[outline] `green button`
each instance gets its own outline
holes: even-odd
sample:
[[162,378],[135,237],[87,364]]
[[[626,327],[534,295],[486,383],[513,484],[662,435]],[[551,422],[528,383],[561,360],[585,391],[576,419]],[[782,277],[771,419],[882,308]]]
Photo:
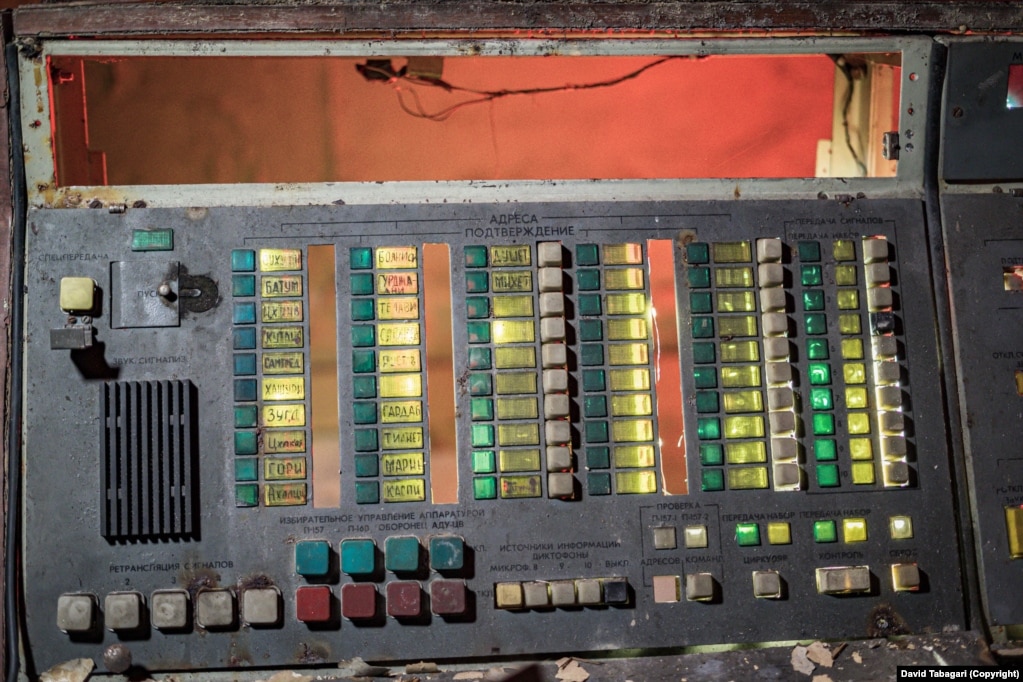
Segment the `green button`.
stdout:
[[258,412],[258,408],[254,405],[248,406],[234,406],[234,424],[235,428],[253,428],[257,426]]
[[488,297],[466,297],[467,315],[468,319],[477,319],[490,317],[490,303]]
[[696,408],[698,413],[714,413],[719,411],[719,397],[717,392],[711,391],[698,391],[696,395]]
[[354,462],[355,476],[360,478],[371,477],[377,477],[379,474],[379,459],[377,455],[373,454],[364,454],[362,455],[355,455]]
[[377,396],[376,385],[376,378],[372,376],[361,376],[353,378],[353,398],[360,399],[373,398]]
[[798,247],[799,260],[807,262],[816,262],[820,260],[821,255],[819,242],[813,241],[802,241],[798,243]]
[[421,546],[417,538],[413,536],[394,536],[386,538],[384,550],[385,558],[385,569],[394,572],[416,572],[420,567],[420,554]]
[[296,574],[304,576],[326,576],[330,570],[330,543],[323,541],[300,541],[295,544],[295,558]]
[[430,538],[429,543],[430,567],[437,571],[457,571],[462,569],[464,565],[464,540],[457,536],[435,536]]
[[803,291],[803,306],[805,311],[819,311],[824,309],[825,300],[823,290],[817,289]]
[[354,321],[364,321],[373,320],[375,316],[374,307],[374,301],[371,299],[356,299],[351,301],[351,319]]
[[822,269],[820,265],[801,265],[801,282],[804,287],[821,286],[823,282],[822,273]]
[[597,244],[580,244],[576,246],[576,264],[580,266],[590,266],[599,264],[599,252]]
[[470,293],[486,293],[489,289],[489,280],[486,272],[468,272],[466,275],[466,291]]
[[236,297],[247,297],[255,295],[255,275],[232,275],[232,295]]
[[470,369],[477,370],[490,369],[492,365],[491,352],[489,348],[470,348],[468,357]]
[[174,234],[173,229],[165,228],[160,229],[140,230],[133,230],[131,248],[132,251],[169,251],[174,249]]
[[464,246],[464,255],[466,267],[473,268],[486,267],[487,263],[487,247],[480,245]]
[[714,343],[710,342],[695,342],[693,345],[693,355],[694,363],[699,364],[703,364],[714,363],[716,359],[716,351]]
[[376,561],[376,547],[372,540],[350,539],[341,541],[340,551],[341,555],[341,570],[348,575],[369,575],[375,573]]
[[695,291],[690,293],[690,307],[692,313],[700,313],[704,314],[713,312],[712,296],[710,292],[699,292]]
[[473,398],[471,401],[471,419],[474,421],[492,421],[494,418],[494,403],[492,399],[484,398]]
[[583,390],[586,392],[598,392],[606,390],[606,380],[604,370],[583,370]]
[[250,250],[238,249],[231,252],[231,270],[237,272],[251,272],[255,271],[255,250]]
[[354,449],[358,452],[371,452],[379,449],[378,442],[378,435],[376,429],[357,429],[354,433]]
[[579,291],[592,291],[600,289],[600,271],[595,269],[580,269],[577,274],[577,283]]
[[473,479],[473,485],[474,499],[481,500],[496,499],[497,495],[497,487],[496,478],[492,477],[478,477]]
[[715,440],[721,438],[721,426],[719,418],[699,418],[697,421],[697,428],[698,438],[702,440]]
[[609,441],[608,430],[608,423],[604,421],[585,422],[585,429],[586,441],[589,443],[605,443]]
[[714,318],[707,316],[693,316],[691,321],[693,338],[714,338]]
[[697,242],[693,242],[686,245],[686,259],[689,264],[704,264],[709,262],[709,244]]
[[693,371],[695,384],[696,388],[715,388],[717,385],[717,380],[716,369],[713,367],[696,367]]
[[350,275],[351,294],[358,296],[370,295],[374,293],[374,281],[372,273],[356,273]]
[[723,464],[723,449],[721,444],[715,443],[701,443],[699,446],[700,460],[702,465],[709,466],[719,466]]
[[722,469],[705,469],[701,471],[701,490],[705,492],[718,491],[724,490],[724,477]]
[[608,469],[610,466],[610,451],[608,446],[594,446],[592,447],[587,447],[585,451],[586,461],[586,467],[593,469]]
[[834,520],[821,520],[815,522],[813,528],[813,533],[814,541],[818,543],[832,543],[837,542],[837,529]]
[[236,507],[254,507],[258,506],[259,495],[257,484],[242,484],[235,486],[236,500]]
[[353,404],[354,424],[375,424],[377,421],[377,407],[375,401],[358,401]]
[[587,366],[602,365],[604,361],[603,345],[599,344],[581,344],[580,351],[580,365]]
[[233,341],[233,348],[237,350],[246,349],[256,349],[256,330],[252,328],[244,328],[242,329],[234,329],[232,333]]
[[808,339],[806,344],[808,360],[820,360],[829,358],[829,351],[828,344],[826,339]]
[[587,476],[587,487],[589,495],[598,496],[611,495],[611,478],[609,473],[604,473],[590,472]]
[[257,454],[258,448],[258,442],[257,433],[253,431],[236,431],[234,434],[234,451],[236,455],[252,455]]
[[809,363],[808,370],[809,379],[811,385],[829,385],[831,382],[831,374],[830,365],[826,363]]
[[597,319],[584,319],[579,321],[579,335],[580,341],[600,341],[603,339],[602,324],[601,320]]
[[233,309],[233,315],[232,319],[234,324],[254,324],[256,321],[256,308],[255,303],[235,303]]
[[254,481],[258,480],[258,458],[241,458],[235,460],[235,480],[240,482],[245,481]]
[[833,461],[837,459],[837,448],[835,440],[827,439],[815,440],[813,446],[815,459],[819,461]]
[[490,322],[475,321],[467,323],[468,337],[468,341],[472,344],[489,343],[491,339],[490,330],[491,332]]
[[710,286],[710,268],[689,268],[687,272],[688,283],[691,288],[706,288]]
[[353,350],[352,354],[353,362],[353,372],[358,373],[369,373],[375,371],[375,352],[371,350]]
[[492,425],[486,424],[473,424],[471,432],[471,441],[472,447],[477,447],[488,448],[494,446],[494,430]]
[[493,389],[493,383],[491,374],[486,373],[473,373],[469,375],[468,381],[469,393],[473,396],[487,396],[492,395]]
[[598,316],[602,314],[602,308],[601,299],[599,294],[581,294],[578,298],[578,306],[579,314],[583,316]]
[[356,499],[356,504],[375,504],[379,503],[379,483],[372,481],[358,481],[355,483]]
[[352,270],[358,270],[371,269],[373,265],[372,249],[367,247],[354,247],[350,249],[350,266]]
[[835,432],[835,426],[833,414],[823,413],[815,413],[812,418],[812,427],[814,435],[833,435]]
[[755,546],[760,546],[760,538],[759,527],[757,523],[738,523],[736,527],[735,535],[737,544],[742,547]]
[[371,325],[356,325],[351,328],[352,345],[355,347],[370,347],[375,345],[375,326]]
[[811,335],[820,335],[825,334],[827,330],[826,317],[824,313],[809,313],[804,316],[804,325],[806,334]]
[[839,471],[837,465],[833,464],[818,464],[816,467],[817,482],[820,487],[835,487],[839,486]]
[[494,451],[490,450],[476,450],[472,452],[472,463],[473,473],[481,474],[488,473],[494,473],[496,470],[496,460]]
[[590,418],[607,417],[607,406],[606,397],[602,395],[593,395],[584,397],[584,416]]
[[241,376],[256,375],[256,354],[236,354],[234,357],[234,375]]

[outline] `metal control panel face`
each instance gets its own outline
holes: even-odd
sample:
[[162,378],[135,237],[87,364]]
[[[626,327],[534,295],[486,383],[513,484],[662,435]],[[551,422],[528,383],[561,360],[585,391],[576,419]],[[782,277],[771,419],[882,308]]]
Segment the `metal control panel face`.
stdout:
[[118,641],[149,671],[328,663],[357,656],[370,660],[470,657],[879,635],[966,627],[931,292],[922,203],[910,200],[538,203],[331,206],[323,207],[31,211],[28,231],[24,577],[28,647],[38,669],[78,656],[99,660]]

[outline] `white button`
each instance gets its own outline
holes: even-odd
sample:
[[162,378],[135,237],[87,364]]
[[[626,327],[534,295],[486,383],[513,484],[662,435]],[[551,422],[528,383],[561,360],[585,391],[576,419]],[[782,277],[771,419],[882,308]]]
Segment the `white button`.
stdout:
[[867,296],[868,308],[872,311],[884,310],[893,306],[893,297],[891,287],[875,287],[867,289]]
[[782,258],[782,243],[780,238],[765,238],[756,240],[757,263],[762,263],[779,262]]
[[881,430],[888,433],[902,433],[905,429],[905,422],[903,413],[896,411],[880,412],[878,417]]
[[574,478],[571,473],[564,472],[548,473],[548,495],[550,498],[569,499],[574,496]]
[[572,468],[572,459],[571,448],[564,446],[548,446],[546,450],[547,466],[548,470],[553,471],[568,470]]
[[899,363],[892,361],[874,363],[876,382],[880,384],[888,384],[897,383],[900,378],[900,367]]
[[555,341],[564,341],[566,336],[566,327],[564,317],[548,317],[542,319],[540,324],[541,336],[541,341],[544,343]]
[[865,263],[886,262],[888,259],[888,242],[886,238],[882,237],[880,238],[869,238],[863,240],[863,255]]
[[570,417],[570,399],[567,393],[552,393],[544,395],[544,416],[549,419],[557,419]]
[[543,392],[547,393],[568,392],[568,372],[564,369],[544,369],[542,376]]
[[598,605],[602,603],[602,593],[601,584],[598,579],[579,579],[575,581],[575,585],[578,603],[582,605]]
[[560,580],[550,582],[550,588],[551,604],[557,607],[574,605],[576,601],[575,590],[575,583],[571,580]]
[[136,592],[114,592],[107,595],[104,602],[104,620],[106,627],[113,631],[124,630],[133,630],[139,628],[142,623],[142,595]]
[[86,632],[92,629],[96,614],[96,598],[90,594],[63,594],[58,598],[57,609],[57,627],[63,631],[69,633]]
[[793,462],[783,462],[781,463],[775,463],[773,468],[774,472],[775,489],[799,489],[802,481],[800,466]]
[[762,322],[763,334],[766,336],[783,336],[787,334],[789,330],[789,323],[788,318],[784,313],[778,312],[772,313],[764,313],[762,316]]
[[526,608],[539,608],[549,606],[550,602],[548,583],[536,581],[522,583],[524,598],[524,604]]
[[549,420],[545,422],[545,443],[548,445],[565,445],[571,443],[571,425],[569,421],[565,420]]
[[762,310],[766,312],[777,311],[785,311],[787,303],[785,291],[782,287],[774,287],[772,288],[763,288],[759,290],[759,296]]
[[772,459],[776,461],[787,461],[796,460],[798,456],[798,442],[793,438],[772,438],[771,444],[772,450]]
[[770,430],[772,434],[777,435],[792,433],[795,429],[795,416],[793,411],[779,411],[769,413]]
[[559,267],[542,267],[538,269],[538,287],[541,292],[546,292],[563,291],[563,284],[562,269]]
[[785,362],[769,362],[765,364],[767,380],[770,383],[786,383],[792,381],[792,369],[790,364]]
[[758,280],[759,286],[765,288],[772,287],[781,287],[784,283],[784,270],[781,264],[775,263],[763,263],[758,266]]
[[567,349],[565,344],[561,343],[546,343],[541,346],[542,365],[545,369],[556,368],[561,368],[567,366]]
[[188,626],[188,616],[189,594],[184,590],[159,590],[153,592],[150,599],[151,619],[153,626],[159,629],[181,629]]
[[890,269],[886,261],[885,262],[869,263],[864,267],[865,273],[865,278],[868,286],[876,286],[889,283],[890,279]]
[[562,245],[558,242],[541,242],[537,244],[538,265],[542,267],[555,266],[559,267],[562,266]]
[[708,532],[705,525],[691,525],[684,528],[684,543],[686,548],[691,549],[705,548],[708,547]]
[[784,410],[791,409],[794,405],[793,390],[787,387],[768,388],[768,405],[770,410]]
[[274,586],[264,588],[254,588],[246,589],[242,594],[242,617],[247,624],[254,625],[275,625],[280,619],[280,593]]
[[874,336],[872,341],[875,356],[879,357],[892,358],[897,356],[897,341],[895,337],[890,335],[883,335],[881,336]]
[[541,317],[553,317],[564,316],[565,312],[565,300],[563,292],[546,292],[540,294],[539,301],[539,306]]
[[788,340],[782,337],[763,338],[764,353],[768,361],[788,360],[790,356],[790,348]]
[[200,591],[196,598],[196,622],[200,627],[207,628],[229,627],[234,624],[234,598],[230,590],[223,588],[214,588]]
[[652,529],[653,541],[654,548],[658,550],[669,550],[677,548],[677,543],[676,528],[672,526],[666,526],[664,527],[656,527]]

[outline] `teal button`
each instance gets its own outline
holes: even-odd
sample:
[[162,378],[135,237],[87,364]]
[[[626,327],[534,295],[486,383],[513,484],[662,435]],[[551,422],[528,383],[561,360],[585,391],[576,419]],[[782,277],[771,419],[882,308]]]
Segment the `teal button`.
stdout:
[[492,376],[488,373],[471,373],[468,378],[469,393],[473,396],[490,396],[493,392],[493,383]]
[[693,338],[714,338],[714,321],[712,317],[706,316],[693,316],[691,321],[692,335]]
[[254,507],[258,506],[259,497],[258,484],[241,484],[235,486],[236,507]]
[[491,328],[489,322],[484,322],[476,321],[467,323],[468,339],[468,343],[473,344],[490,343],[491,337]]
[[698,413],[715,413],[719,411],[719,397],[717,392],[713,391],[698,391],[696,394],[696,409]]
[[257,366],[255,354],[236,354],[234,357],[234,374],[237,376],[242,376],[255,375]]
[[832,543],[837,542],[837,528],[836,523],[832,520],[821,520],[814,523],[813,530],[814,541],[817,543]]
[[386,569],[393,572],[416,572],[420,566],[420,544],[417,538],[413,536],[392,536],[385,539],[384,553]]
[[806,334],[811,335],[820,335],[825,334],[827,330],[826,315],[822,313],[810,313],[804,315],[804,325]]
[[354,433],[354,449],[358,452],[370,452],[378,450],[378,435],[376,429],[357,429]]
[[379,484],[374,481],[358,481],[355,483],[356,499],[356,504],[375,504],[379,503]]
[[837,449],[835,440],[827,439],[814,440],[813,446],[815,459],[819,461],[833,461],[837,459]]
[[256,330],[253,328],[244,328],[240,329],[234,329],[232,333],[233,344],[233,348],[237,350],[252,349],[256,349]]
[[375,572],[376,564],[376,548],[373,540],[355,539],[342,540],[340,547],[341,559],[341,570],[348,575],[370,575]]
[[497,486],[496,477],[477,477],[473,479],[473,489],[474,499],[479,500],[485,500],[496,499],[497,495]]
[[377,421],[377,406],[375,401],[356,401],[353,407],[354,423],[362,425],[369,424],[375,424]]
[[595,269],[580,269],[577,274],[577,286],[580,291],[594,291],[600,289],[600,271]]
[[496,460],[494,451],[490,450],[474,450],[472,453],[472,461],[473,473],[480,474],[494,473],[496,470]]
[[495,443],[493,426],[488,424],[473,424],[471,431],[471,441],[472,447],[477,447],[486,448],[493,447]]
[[605,421],[593,421],[586,422],[584,429],[587,443],[605,443],[609,441],[608,423]]
[[597,319],[584,319],[579,321],[579,340],[585,342],[600,341],[603,339],[602,324],[601,320]]
[[354,247],[350,249],[349,259],[351,269],[356,270],[371,269],[373,265],[372,249],[367,247]]
[[255,275],[232,275],[232,295],[236,297],[249,297],[255,295]]
[[325,541],[298,541],[295,546],[295,570],[298,575],[310,577],[326,576],[329,572],[330,566],[330,544]]
[[737,544],[742,547],[755,546],[759,546],[761,542],[760,538],[759,527],[757,523],[740,523],[736,525],[735,537]]
[[494,418],[494,400],[487,398],[473,398],[470,405],[471,421],[492,421]]
[[603,365],[604,361],[604,352],[602,344],[581,344],[580,349],[580,365],[585,366]]
[[806,287],[821,286],[823,282],[822,273],[822,269],[820,265],[801,265],[801,284]]
[[466,291],[469,293],[486,293],[489,289],[489,280],[486,272],[468,272],[466,275]]
[[469,368],[475,370],[491,369],[492,365],[491,350],[487,348],[470,348],[468,354]]
[[237,272],[251,272],[255,271],[255,250],[236,249],[231,252],[231,270]]
[[701,443],[699,447],[700,459],[702,465],[707,466],[719,466],[723,464],[723,448],[721,444],[717,443]]
[[721,438],[721,426],[719,418],[698,418],[697,423],[697,432],[699,440],[716,440]]
[[258,458],[241,458],[235,460],[235,480],[241,482],[258,481]]
[[373,398],[377,396],[376,383],[376,378],[372,376],[359,376],[353,378],[353,398],[360,399]]
[[467,318],[472,319],[488,318],[490,314],[490,303],[488,297],[466,297]]
[[131,246],[131,251],[171,251],[174,247],[174,233],[173,229],[167,228],[158,228],[160,229],[138,230],[140,229],[133,230]]
[[255,303],[247,302],[243,303],[234,303],[232,322],[237,325],[242,324],[255,324],[256,320],[256,308]]
[[695,387],[699,389],[716,388],[717,384],[716,368],[708,366],[702,366],[693,369]]
[[820,246],[819,242],[813,241],[800,241],[797,247],[800,260],[806,262],[815,262],[819,261],[821,257]]
[[690,264],[705,264],[709,262],[709,243],[693,242],[686,245],[686,261]]
[[375,352],[371,350],[353,350],[352,354],[353,362],[353,372],[358,373],[369,373],[375,371]]
[[604,370],[583,370],[583,390],[586,392],[598,392],[606,390],[606,378]]
[[375,319],[374,302],[372,299],[356,299],[351,301],[351,319],[354,321],[368,321]]
[[834,435],[835,431],[834,415],[827,413],[817,413],[812,415],[812,429],[814,435]]
[[372,273],[355,273],[350,275],[351,295],[361,296],[374,294],[374,281]]
[[601,299],[599,294],[580,294],[578,298],[578,311],[581,316],[598,316],[602,314],[602,306]]
[[587,490],[589,495],[598,496],[605,496],[611,494],[611,478],[609,473],[604,473],[590,472],[587,476]]
[[379,460],[377,455],[373,454],[365,454],[361,455],[355,455],[354,462],[355,476],[360,478],[375,477],[379,476]]
[[608,446],[594,446],[585,448],[586,465],[589,469],[608,469],[610,466],[610,451]]
[[488,261],[487,250],[487,246],[478,245],[464,246],[464,255],[466,268],[475,268],[486,267]]
[[599,250],[597,244],[580,244],[576,246],[576,264],[580,266],[591,266],[599,264]]
[[258,412],[257,406],[253,405],[247,405],[243,406],[234,406],[234,424],[235,428],[253,428],[257,426]]
[[817,289],[803,291],[803,307],[805,311],[819,311],[824,309],[825,302],[823,290]]
[[705,492],[721,491],[724,490],[724,475],[721,469],[714,468],[701,470],[701,490]]
[[809,380],[811,385],[829,385],[831,382],[831,372],[830,365],[826,363],[810,363],[808,367],[808,372]]
[[806,344],[808,360],[825,360],[829,358],[829,351],[828,344],[826,339],[808,339]]
[[352,346],[357,347],[370,347],[375,345],[375,325],[354,325],[351,329]]
[[256,401],[258,397],[258,388],[256,379],[236,379],[234,382],[234,400],[237,402],[249,402]]
[[705,364],[714,363],[716,359],[716,351],[714,342],[693,342],[693,358],[695,364]]
[[607,404],[606,397],[601,395],[584,396],[584,416],[587,418],[601,418],[607,416]]
[[705,314],[713,312],[712,296],[709,292],[704,292],[694,291],[690,293],[690,308],[692,313],[697,314]]
[[462,538],[457,536],[436,536],[430,538],[429,544],[430,564],[431,568],[438,571],[457,571],[462,569],[464,564],[464,542]]
[[689,268],[687,271],[687,277],[690,288],[708,288],[710,285],[710,268]]
[[257,454],[257,449],[258,442],[257,433],[253,431],[236,431],[234,434],[234,451],[236,455],[253,455]]

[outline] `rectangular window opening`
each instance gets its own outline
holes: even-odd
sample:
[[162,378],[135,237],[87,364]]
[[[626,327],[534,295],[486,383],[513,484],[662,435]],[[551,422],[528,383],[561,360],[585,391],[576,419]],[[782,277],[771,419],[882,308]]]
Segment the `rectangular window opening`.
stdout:
[[314,245],[308,247],[309,305],[311,313],[309,322],[310,374],[311,402],[313,507],[336,508],[340,506],[340,465],[337,352],[337,299],[335,283],[335,249],[333,245]]

